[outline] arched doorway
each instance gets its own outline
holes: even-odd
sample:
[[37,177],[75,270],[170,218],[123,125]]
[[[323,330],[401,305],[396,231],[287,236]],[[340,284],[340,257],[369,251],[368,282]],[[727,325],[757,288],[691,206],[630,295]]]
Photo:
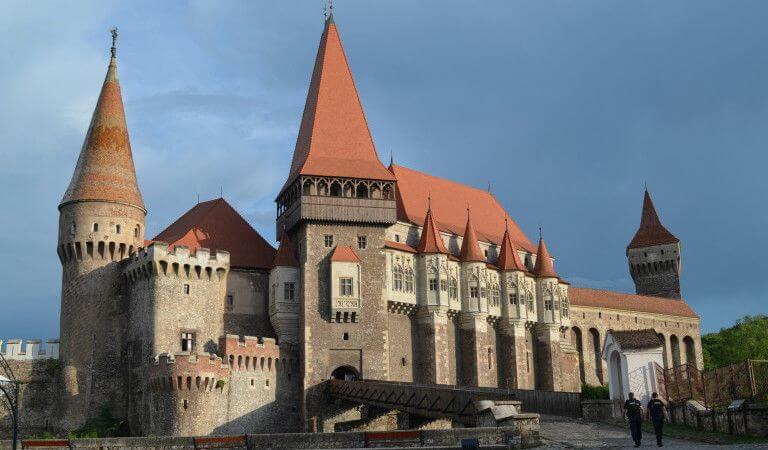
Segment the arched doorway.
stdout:
[[678,338],[676,335],[670,335],[670,342],[672,357],[672,361],[673,367],[677,367],[677,366],[681,365],[681,359],[680,346]]
[[694,347],[694,341],[690,336],[686,336],[683,340],[684,346],[685,347],[686,363],[692,364],[696,365],[696,359]]
[[614,400],[624,400],[623,373],[621,358],[619,351],[612,351],[610,358],[610,372],[609,381],[611,388],[612,396]]
[[336,368],[331,374],[330,378],[332,379],[348,381],[354,381],[360,378],[358,371],[354,368],[350,366],[345,365]]
[[600,340],[599,331],[592,327],[589,331],[591,339],[592,353],[594,358],[594,362],[595,375],[600,384],[604,384],[603,373],[602,360],[601,355],[602,351],[601,348],[602,344]]
[[662,343],[662,352],[663,368],[665,369],[669,368],[669,364],[668,360],[667,349],[666,339],[662,333],[658,333],[657,335],[660,340]]

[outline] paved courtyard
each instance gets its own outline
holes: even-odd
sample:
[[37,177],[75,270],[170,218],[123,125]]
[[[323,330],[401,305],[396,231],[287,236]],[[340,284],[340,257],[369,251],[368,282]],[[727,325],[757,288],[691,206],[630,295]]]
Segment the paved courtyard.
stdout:
[[[634,448],[628,428],[624,429],[606,424],[590,423],[563,417],[541,415],[541,435],[543,447],[548,448],[610,448],[615,449]],[[681,449],[731,448],[746,449],[768,449],[768,444],[751,444],[726,446],[669,438],[664,438],[664,448]],[[643,432],[642,448],[656,448],[655,435]]]

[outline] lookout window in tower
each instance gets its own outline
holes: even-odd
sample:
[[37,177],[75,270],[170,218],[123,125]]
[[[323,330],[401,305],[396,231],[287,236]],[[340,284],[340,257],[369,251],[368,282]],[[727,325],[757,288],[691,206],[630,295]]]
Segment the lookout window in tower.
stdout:
[[193,350],[195,337],[194,333],[190,333],[186,332],[181,334],[181,348],[182,352],[190,352]]
[[328,248],[333,247],[333,241],[334,243],[333,235],[324,235],[324,246]]
[[234,296],[230,294],[226,296],[225,310],[228,312],[232,312],[234,308]]
[[99,227],[98,223],[93,223],[92,226],[92,232],[97,232],[99,231]]
[[188,284],[184,284],[183,287],[183,292],[185,295],[189,295],[190,293],[190,285]]
[[140,231],[140,226],[137,225],[134,230],[134,237],[137,238],[139,237]]
[[121,226],[120,224],[116,224],[115,229],[115,233],[117,234],[121,234]]

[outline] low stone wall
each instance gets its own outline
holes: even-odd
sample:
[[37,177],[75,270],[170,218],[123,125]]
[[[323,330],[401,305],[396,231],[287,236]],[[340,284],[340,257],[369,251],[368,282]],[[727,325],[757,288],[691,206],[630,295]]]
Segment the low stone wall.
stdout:
[[714,431],[738,435],[747,435],[768,437],[768,403],[756,402],[745,402],[740,408],[732,410],[725,408],[706,409],[697,402],[688,401],[684,403],[673,404],[669,406],[670,419],[673,423],[684,424],[701,430]]
[[616,418],[621,418],[620,411],[618,417],[616,413],[615,402],[611,400],[581,400],[582,418],[586,421],[590,422],[609,421]]
[[[456,448],[460,447],[462,439],[478,439],[482,447],[490,448],[531,448],[540,445],[538,418],[534,421],[516,423],[516,427],[486,428],[460,428],[444,430],[427,430],[380,432],[297,433],[247,435],[247,447],[238,447],[245,450],[267,449],[328,449],[373,447],[378,442],[386,441],[387,446],[398,447],[397,443],[401,436],[397,433],[405,433],[402,447],[410,446]],[[68,447],[36,447],[36,450],[70,449],[79,450],[198,450],[192,437],[133,437],[127,438],[81,439],[68,441]],[[0,444],[0,450],[11,450],[11,441],[3,440]]]

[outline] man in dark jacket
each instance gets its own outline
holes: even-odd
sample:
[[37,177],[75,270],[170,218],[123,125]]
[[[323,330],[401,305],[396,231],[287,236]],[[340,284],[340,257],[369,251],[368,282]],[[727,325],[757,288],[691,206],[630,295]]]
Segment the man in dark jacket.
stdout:
[[642,403],[634,397],[634,393],[630,392],[628,398],[625,402],[624,407],[627,419],[629,423],[631,432],[632,438],[635,443],[635,447],[640,447],[642,435]]
[[647,405],[647,413],[653,425],[658,447],[662,447],[662,430],[665,418],[664,410],[665,404],[659,399],[657,392],[652,392],[652,398]]

